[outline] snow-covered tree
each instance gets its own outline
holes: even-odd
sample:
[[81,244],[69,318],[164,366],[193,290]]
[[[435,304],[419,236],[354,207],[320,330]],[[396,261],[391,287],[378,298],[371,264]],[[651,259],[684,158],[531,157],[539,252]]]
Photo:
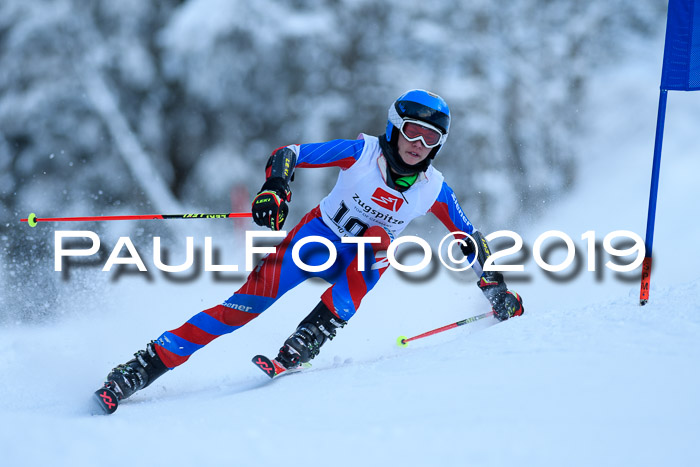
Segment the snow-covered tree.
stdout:
[[[16,223],[32,209],[44,216],[151,212],[185,205],[198,210],[227,211],[232,187],[236,187],[238,202],[258,189],[263,179],[262,168],[271,150],[285,144],[355,137],[360,132],[383,134],[389,103],[408,88],[426,88],[441,94],[450,105],[454,119],[448,143],[434,164],[445,173],[474,221],[486,230],[514,222],[524,211],[535,217],[541,205],[576,182],[576,165],[585,132],[587,86],[592,75],[623,52],[625,43],[660,31],[663,25],[664,0],[593,0],[585,2],[542,0],[421,2],[348,0],[274,2],[270,0],[107,1],[63,0],[44,1],[4,0],[0,5],[0,197],[3,281],[19,290],[32,282],[52,283],[57,281],[32,272],[52,251],[52,241]],[[327,171],[299,171],[293,189],[292,223],[319,200],[336,178]]]

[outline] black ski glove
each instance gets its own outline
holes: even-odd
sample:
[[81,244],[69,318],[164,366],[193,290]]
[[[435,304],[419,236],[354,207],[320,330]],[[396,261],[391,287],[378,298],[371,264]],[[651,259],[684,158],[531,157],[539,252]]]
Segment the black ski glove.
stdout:
[[291,192],[287,183],[280,177],[272,177],[266,181],[252,203],[252,209],[253,221],[257,224],[275,230],[281,230],[286,219],[288,211],[287,202],[291,201]]
[[502,321],[514,316],[521,316],[524,312],[523,303],[521,297],[516,293],[508,290],[502,274],[494,271],[488,271],[483,273],[477,284],[491,304],[495,317]]

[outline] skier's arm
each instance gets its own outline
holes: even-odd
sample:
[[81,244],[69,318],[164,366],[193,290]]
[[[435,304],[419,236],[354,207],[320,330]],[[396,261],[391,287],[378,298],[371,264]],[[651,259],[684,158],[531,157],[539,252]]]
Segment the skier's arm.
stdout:
[[[513,316],[521,315],[524,311],[521,297],[516,293],[508,290],[502,274],[495,271],[483,271],[486,260],[491,254],[488,244],[484,236],[475,229],[464,213],[453,191],[444,181],[437,199],[430,210],[451,232],[460,231],[470,235],[474,241],[466,240],[466,244],[460,245],[463,252],[470,262],[474,261],[472,267],[479,278],[477,284],[491,304],[495,315],[500,321]],[[457,239],[467,237],[456,235]]]
[[253,219],[256,224],[267,227],[273,230],[281,230],[286,219],[288,211],[287,203],[291,201],[291,191],[289,183],[293,178],[295,167],[323,167],[336,166],[346,169],[353,165],[363,152],[364,140],[334,140],[329,142],[286,146],[273,151],[266,165],[266,180],[254,200],[252,206]]
[[295,168],[327,167],[336,166],[344,170],[353,165],[361,156],[364,145],[364,140],[333,140],[327,142],[285,146],[273,151],[266,165],[266,179],[280,177],[288,184],[292,180]]
[[[476,241],[478,237],[482,237],[469,220],[460,206],[456,196],[447,183],[443,182],[440,192],[436,200],[429,210],[440,220],[450,232],[463,232],[473,237]],[[464,253],[468,258],[470,262],[474,259],[474,254],[477,254],[477,258],[472,267],[477,275],[481,277],[484,262],[489,255],[488,248],[477,250],[473,242],[469,241],[466,236],[455,234],[455,237],[463,240],[465,239],[466,244],[460,245]]]

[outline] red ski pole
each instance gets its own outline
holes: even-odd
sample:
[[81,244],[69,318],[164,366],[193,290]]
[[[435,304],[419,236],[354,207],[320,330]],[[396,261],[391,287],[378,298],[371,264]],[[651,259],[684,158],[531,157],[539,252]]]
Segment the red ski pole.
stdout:
[[78,217],[48,218],[37,218],[34,213],[29,214],[28,218],[19,220],[22,222],[27,222],[30,227],[35,227],[38,222],[67,222],[90,221],[104,221],[127,220],[154,220],[177,219],[210,219],[233,218],[243,218],[252,217],[251,213],[243,212],[245,213],[226,213],[204,214],[193,213],[191,214],[161,214],[139,215],[100,216]]
[[429,336],[451,329],[470,323],[474,322],[479,320],[493,315],[493,310],[485,313],[468,318],[442,327],[429,331],[413,337],[408,338],[404,336],[399,336],[397,340],[397,346],[404,347],[408,345],[408,342]]

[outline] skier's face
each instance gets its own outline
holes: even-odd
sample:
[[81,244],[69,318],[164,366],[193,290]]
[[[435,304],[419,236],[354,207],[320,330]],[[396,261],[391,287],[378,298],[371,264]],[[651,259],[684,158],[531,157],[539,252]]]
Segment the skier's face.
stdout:
[[401,158],[405,163],[412,166],[420,163],[430,154],[431,149],[425,147],[420,139],[412,142],[405,139],[404,136],[399,133],[398,140],[398,151]]

